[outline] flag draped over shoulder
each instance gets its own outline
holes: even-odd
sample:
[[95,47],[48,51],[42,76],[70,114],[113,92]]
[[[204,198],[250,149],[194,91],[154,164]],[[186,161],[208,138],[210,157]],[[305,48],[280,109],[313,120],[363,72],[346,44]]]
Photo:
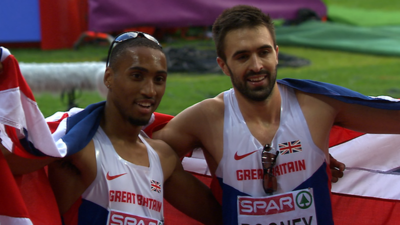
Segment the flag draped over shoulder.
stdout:
[[[0,48],[4,53],[2,59],[5,70],[0,75],[0,101],[5,103],[0,108],[0,137],[4,146],[10,151],[20,156],[30,158],[37,158],[49,156],[62,157],[75,153],[87,145],[94,135],[99,125],[105,102],[96,103],[84,109],[73,108],[67,112],[58,112],[45,119],[38,108],[30,89],[20,72],[17,60],[4,48]],[[0,151],[0,179],[6,182],[1,183],[0,202],[0,224],[30,225],[31,224],[56,225],[61,223],[57,205],[44,169],[22,176],[13,176],[3,156]],[[180,212],[166,202],[165,212],[168,223],[201,224]],[[158,130],[167,123],[173,116],[164,114],[154,113],[148,126],[144,127],[145,131],[151,136],[153,129]]]
[[[6,48],[0,47],[0,54],[3,70],[0,74],[0,136],[2,145],[7,149],[15,154],[25,158],[64,157],[80,150],[89,143],[98,128],[101,114],[104,107],[104,102],[91,105],[84,110],[78,108],[74,108],[67,112],[61,112],[45,119],[38,107],[31,90],[20,72],[18,62]],[[20,176],[13,176],[3,155],[0,153],[0,178],[3,182],[0,186],[0,224],[15,224],[19,225],[38,224],[61,224],[61,217],[44,168],[34,172]]]
[[[61,224],[57,206],[54,196],[52,192],[44,169],[21,176],[13,176],[2,153],[0,151],[0,180],[2,181],[0,185],[0,224],[30,225],[33,224]],[[7,49],[0,47],[0,57],[3,69],[0,73],[0,100],[1,104],[0,113],[0,134],[3,145],[10,149],[14,149],[20,155],[34,157],[20,150],[22,149],[28,139],[22,135],[27,128],[33,126],[38,126],[48,131],[47,125],[44,122],[42,114],[38,110],[31,91],[22,76],[20,72],[17,60],[13,57]],[[32,112],[25,117],[24,110]],[[36,124],[37,117],[41,118],[41,123]]]
[[347,103],[353,104],[357,104],[375,108],[383,109],[396,110],[400,110],[400,100],[396,99],[386,96],[382,96],[376,97],[366,96],[352,90],[339,86],[332,84],[310,80],[306,80],[292,79],[287,78],[276,81],[280,84],[285,85],[304,92],[314,94],[319,94],[327,96]]
[[[2,48],[2,57],[3,71],[0,77],[0,100],[2,104],[0,110],[0,124],[2,124],[0,136],[3,145],[18,155],[28,157],[41,156],[45,155],[54,156],[60,156],[58,152],[50,132],[42,114],[39,109],[36,103],[30,88],[21,74],[17,60],[4,48]],[[39,152],[35,149],[40,149],[44,152]],[[27,150],[30,154],[26,154]]]
[[[397,170],[399,166],[397,162],[400,142],[398,135],[375,135],[358,133],[341,128],[333,127],[331,134],[330,143],[332,155],[340,161],[346,163],[345,177],[331,187],[334,193],[332,202],[335,222],[339,224],[392,224],[400,219],[399,206],[400,193],[397,188],[400,184],[397,180]],[[104,102],[91,105],[84,109],[73,109],[65,113],[57,113],[45,120],[38,107],[31,91],[20,73],[18,63],[14,57],[5,48],[1,48],[0,57],[5,69],[0,75],[0,137],[4,146],[19,156],[34,158],[50,156],[57,157],[62,157],[75,153],[87,145],[97,130],[104,106]],[[15,224],[19,225],[38,224],[61,224],[54,198],[51,194],[51,190],[44,170],[29,175],[36,183],[24,181],[23,177],[13,177],[2,154],[0,154],[0,178],[4,181],[1,185],[0,200],[0,224]],[[368,97],[338,86],[324,83],[306,80],[284,79],[277,82],[308,93],[321,94],[352,104],[360,104],[376,108],[400,110],[400,102],[394,99]],[[209,185],[211,178],[207,178],[208,170],[200,157],[195,159],[183,160],[184,168],[193,173],[205,175],[203,181]],[[150,136],[152,132],[165,125],[173,117],[168,115],[155,113],[152,122],[145,130]],[[167,208],[165,214],[178,224],[181,214],[174,214]],[[51,196],[40,202],[39,198],[45,192]],[[31,200],[37,195],[37,202]],[[197,167],[191,169],[192,164]],[[192,222],[186,224],[196,224]]]
[[2,73],[0,87],[0,100],[4,103],[0,109],[0,132],[0,137],[4,146],[15,154],[23,157],[36,158],[43,156],[62,157],[72,154],[80,150],[90,142],[98,127],[105,103],[103,102],[91,105],[83,110],[79,108],[73,108],[67,112],[59,112],[48,118],[44,118],[37,105],[30,89],[21,75],[18,66],[17,61],[10,55],[11,60],[15,62],[13,66],[18,73],[11,73],[7,70]]
[[3,63],[4,70],[0,77],[0,100],[2,104],[0,108],[0,137],[4,146],[15,154],[24,157],[35,158],[39,158],[43,156],[62,157],[72,154],[80,150],[89,143],[98,128],[101,114],[104,108],[105,102],[101,102],[90,106],[83,110],[79,108],[72,108],[70,111],[57,113],[48,118],[44,119],[43,115],[39,109],[30,88],[21,74],[17,60],[11,55],[7,49],[1,48],[3,52]]
[[[344,177],[332,185],[332,207],[335,224],[346,225],[360,224],[379,225],[399,224],[400,218],[400,172],[400,135],[386,134],[366,134],[346,129],[335,125],[331,130],[329,146],[331,155],[346,165],[346,169],[344,173]],[[361,94],[345,88],[330,84],[306,80],[284,79],[277,82],[308,93],[321,94],[352,104],[358,104],[371,107],[383,109],[400,110],[400,101],[386,96],[374,97],[365,96]]]
[[[335,224],[345,225],[362,224],[374,224],[378,225],[387,224],[397,224],[400,219],[400,192],[398,188],[400,184],[400,135],[384,134],[366,134],[335,126],[331,129],[329,144],[331,154],[338,160],[345,163],[347,167],[344,177],[336,183],[332,185],[332,207]],[[352,104],[359,104],[376,108],[398,110],[400,110],[400,101],[386,96],[376,97],[369,97],[339,86],[308,80],[282,79],[277,82],[308,93],[321,94]],[[201,154],[194,154],[190,157],[185,157],[182,162],[184,169],[198,175],[206,176],[209,174],[206,162]],[[211,184],[214,193],[220,193],[219,187],[215,186],[216,182]],[[164,118],[158,118],[156,115],[156,122],[165,124]],[[208,176],[210,182],[212,178]]]

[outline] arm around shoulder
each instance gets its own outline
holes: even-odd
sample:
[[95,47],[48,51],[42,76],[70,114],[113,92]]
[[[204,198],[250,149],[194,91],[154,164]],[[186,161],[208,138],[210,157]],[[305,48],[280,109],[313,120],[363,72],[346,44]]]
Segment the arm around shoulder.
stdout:
[[223,102],[216,98],[211,99],[207,99],[186,109],[173,118],[165,127],[160,130],[153,133],[153,138],[162,140],[172,147],[179,157],[183,157],[189,152],[198,147],[202,147],[204,136],[209,135],[209,133],[216,132],[212,128],[216,120],[214,117],[221,117],[218,115],[223,114]]
[[158,152],[162,164],[164,176],[164,198],[173,206],[187,215],[205,224],[222,224],[222,210],[221,206],[216,199],[209,188],[202,182],[188,172],[184,170],[178,157],[171,147],[159,140],[150,140],[149,142],[158,143],[153,147]]
[[188,172],[183,170],[181,163],[177,161],[175,169],[171,175],[166,181],[164,185],[164,198],[176,208],[187,215],[205,224],[222,224],[222,208],[208,187],[203,183]]

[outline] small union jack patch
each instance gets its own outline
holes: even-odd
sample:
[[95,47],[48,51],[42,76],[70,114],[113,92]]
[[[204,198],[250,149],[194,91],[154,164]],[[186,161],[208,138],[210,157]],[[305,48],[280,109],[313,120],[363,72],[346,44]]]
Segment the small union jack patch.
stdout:
[[151,190],[158,193],[161,193],[161,183],[157,181],[153,180],[151,180]]
[[299,140],[294,140],[296,141],[292,141],[279,144],[279,149],[280,155],[284,155],[294,153],[303,151],[302,150],[301,141]]

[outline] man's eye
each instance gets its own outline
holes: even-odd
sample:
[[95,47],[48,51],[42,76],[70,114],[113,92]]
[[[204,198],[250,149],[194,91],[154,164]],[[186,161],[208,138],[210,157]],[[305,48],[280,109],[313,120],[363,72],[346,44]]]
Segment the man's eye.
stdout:
[[248,56],[246,55],[239,55],[237,58],[237,60],[244,60],[248,58]]
[[262,50],[260,54],[262,55],[266,55],[269,54],[269,51],[265,50],[263,52]]
[[131,76],[132,78],[139,79],[141,78],[141,74],[137,73],[132,73]]
[[162,76],[159,76],[155,78],[156,82],[165,82],[166,78]]

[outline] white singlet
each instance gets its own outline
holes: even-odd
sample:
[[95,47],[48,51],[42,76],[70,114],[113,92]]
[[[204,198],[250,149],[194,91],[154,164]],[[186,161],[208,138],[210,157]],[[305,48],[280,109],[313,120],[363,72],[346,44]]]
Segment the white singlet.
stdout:
[[163,175],[160,160],[158,155],[150,145],[139,135],[140,140],[146,145],[147,149],[150,166],[148,167],[136,165],[125,160],[118,155],[104,131],[99,126],[99,128],[93,139],[94,140],[97,166],[97,176],[93,182],[82,195],[82,204],[80,205],[78,217],[78,224],[133,224],[156,225],[163,223]]
[[[278,85],[282,97],[280,124],[271,144],[273,148],[279,152],[274,170],[278,183],[278,189],[274,195],[302,189],[312,189],[314,202],[318,224],[333,224],[330,197],[330,185],[327,170],[326,155],[314,144],[307,124],[294,92],[292,88],[282,85]],[[224,92],[224,105],[225,103],[223,146],[223,156],[216,171],[216,175],[220,182],[223,192],[223,206],[224,224],[238,224],[238,217],[240,213],[240,206],[247,211],[252,209],[263,210],[261,205],[267,202],[268,207],[269,201],[263,199],[264,203],[250,207],[246,202],[238,206],[238,196],[246,196],[261,197],[266,196],[263,187],[263,168],[261,162],[261,153],[263,146],[251,133],[240,111],[233,89]],[[297,221],[282,221],[277,223],[273,221],[268,221],[268,214],[263,224],[295,223]],[[304,225],[313,218],[302,218],[300,212],[298,220],[304,220]],[[276,205],[276,214],[285,207]],[[311,201],[307,196],[303,200],[302,204]],[[312,224],[316,224],[315,215]],[[290,207],[295,203],[291,202]]]

